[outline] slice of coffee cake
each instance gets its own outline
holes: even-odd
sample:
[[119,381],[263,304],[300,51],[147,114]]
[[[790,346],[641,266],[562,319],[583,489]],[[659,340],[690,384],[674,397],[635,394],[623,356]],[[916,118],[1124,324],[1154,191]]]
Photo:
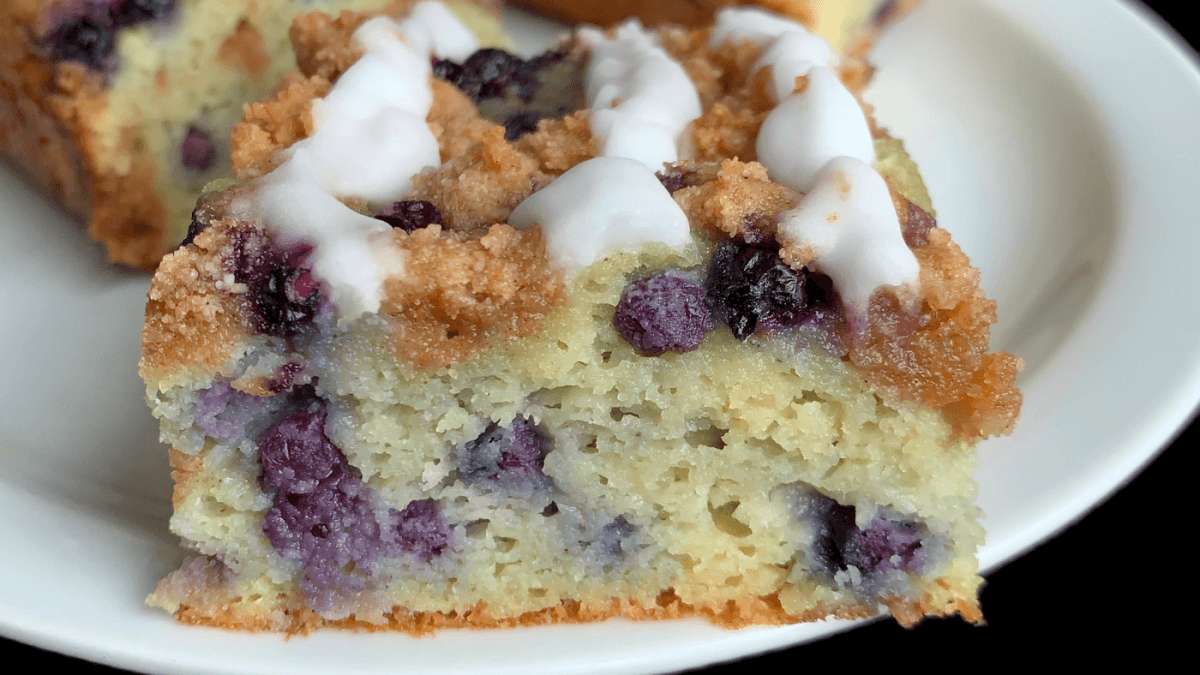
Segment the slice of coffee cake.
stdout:
[[442,627],[703,615],[727,627],[870,615],[885,607],[904,625],[946,613],[979,621],[976,549],[982,540],[972,476],[976,440],[1010,431],[1020,405],[1017,358],[987,349],[995,313],[966,257],[937,223],[922,181],[902,145],[875,123],[843,81],[830,46],[797,24],[757,10],[723,10],[710,27],[583,29],[551,52],[530,59],[476,46],[468,31],[436,3],[421,3],[401,21],[363,15],[311,16],[293,30],[304,76],[249,113],[234,134],[236,182],[208,192],[195,210],[187,245],[164,260],[149,296],[141,370],[176,473],[174,529],[194,554],[149,600],[184,621],[247,629],[298,631],[324,625],[373,625],[420,633]]
[[[206,182],[229,175],[229,129],[242,118],[242,105],[268,96],[286,74],[296,69],[287,33],[294,17],[306,11],[383,10],[398,14],[416,0],[69,0],[6,0],[0,4],[0,151],[14,159],[68,210],[88,223],[88,234],[104,244],[112,261],[150,270],[183,239],[190,212]],[[498,0],[450,2],[494,47],[505,44],[499,28]]]

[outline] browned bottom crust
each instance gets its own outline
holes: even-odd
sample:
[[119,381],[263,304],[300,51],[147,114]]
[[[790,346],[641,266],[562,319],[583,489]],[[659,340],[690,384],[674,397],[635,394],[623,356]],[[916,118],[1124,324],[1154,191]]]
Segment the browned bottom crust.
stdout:
[[[865,604],[808,610],[798,615],[787,614],[780,601],[778,593],[762,596],[752,596],[719,604],[689,604],[682,601],[671,588],[659,594],[654,604],[647,606],[637,601],[613,598],[606,603],[588,604],[567,600],[555,606],[514,617],[494,617],[483,603],[465,612],[413,612],[397,606],[385,616],[387,623],[371,623],[352,617],[331,621],[306,608],[286,610],[290,623],[285,630],[289,635],[303,635],[317,629],[330,627],[371,632],[402,632],[415,636],[427,636],[446,628],[505,628],[557,624],[594,622],[617,617],[640,621],[681,619],[699,617],[725,629],[736,629],[758,625],[785,625],[829,619],[864,619],[878,615],[878,609]],[[265,619],[238,614],[232,604],[191,606],[185,603],[181,605],[175,615],[181,623],[257,632],[279,630]],[[892,597],[885,601],[893,618],[904,627],[911,628],[926,617],[960,615],[964,620],[980,625],[984,619],[978,606],[960,599],[948,607],[937,607],[927,600],[915,601]]]

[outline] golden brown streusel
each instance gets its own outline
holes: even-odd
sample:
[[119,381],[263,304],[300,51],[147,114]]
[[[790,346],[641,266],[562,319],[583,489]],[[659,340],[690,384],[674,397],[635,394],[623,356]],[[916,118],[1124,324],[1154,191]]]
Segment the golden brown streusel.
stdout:
[[235,176],[246,179],[263,176],[279,165],[278,153],[310,135],[314,130],[311,110],[313,100],[324,96],[330,91],[331,83],[321,75],[306,78],[293,74],[286,79],[275,97],[267,101],[246,105],[244,120],[236,125],[232,134],[232,165]]
[[692,128],[692,136],[694,148],[694,158],[698,161],[718,161],[727,157],[733,157],[746,162],[755,161],[757,157],[756,144],[758,132],[766,116],[766,112],[756,112],[749,108],[743,108],[735,112],[723,103],[717,103],[709,109],[694,122]]
[[373,16],[373,14],[343,10],[335,17],[316,11],[301,15],[294,20],[289,33],[300,72],[309,77],[321,77],[332,82],[357,61],[362,52],[352,45],[352,36],[355,30]]
[[414,178],[410,199],[430,201],[442,211],[444,228],[467,231],[506,222],[513,209],[528,196],[549,182],[552,178],[541,172],[534,158],[520,152],[504,138],[504,128],[493,125],[484,135],[481,141],[471,146],[467,152],[450,160],[435,170],[422,173]]
[[563,278],[550,267],[540,229],[518,230],[502,223],[491,227],[483,236],[469,236],[459,232],[444,232],[437,224],[406,235],[401,229],[394,232],[395,242],[405,253],[406,275],[388,279],[385,285],[386,298],[380,311],[392,321],[392,344],[400,360],[419,368],[459,363],[498,339],[529,335],[539,327],[541,318],[564,298]]
[[775,216],[797,205],[800,194],[780,184],[770,181],[765,167],[755,162],[743,162],[733,158],[722,161],[713,179],[693,187],[684,187],[674,193],[675,200],[684,211],[693,227],[698,227],[730,237],[743,235],[750,224],[766,228],[766,233],[773,233],[770,229]]
[[228,219],[215,223],[195,238],[194,246],[184,247],[165,257],[159,267],[149,295],[142,337],[142,358],[139,368],[144,379],[159,378],[187,363],[193,369],[205,369],[215,372],[228,363],[237,347],[252,330],[236,296],[224,291],[226,272],[223,262],[230,248],[229,229],[235,222]]
[[1017,373],[1024,367],[1020,359],[1003,352],[989,353],[990,327],[996,320],[995,305],[978,286],[978,273],[945,229],[935,228],[928,233],[928,244],[912,249],[921,265],[921,283],[925,308],[919,321],[909,317],[893,300],[879,293],[871,301],[869,334],[851,342],[850,359],[862,376],[875,388],[894,393],[902,400],[919,400],[945,414],[958,434],[965,438],[981,438],[1008,433],[1016,420],[1022,398],[1014,383]]
[[482,141],[485,135],[498,125],[493,122],[480,116],[476,105],[456,86],[446,81],[434,78],[430,82],[433,95],[433,102],[427,117],[428,124],[438,142],[440,159],[443,163],[462,155],[473,145]]
[[592,134],[587,111],[582,111],[557,120],[541,120],[537,130],[524,136],[516,142],[517,149],[537,159],[541,171],[551,176],[560,175],[574,166],[600,154],[600,145]]

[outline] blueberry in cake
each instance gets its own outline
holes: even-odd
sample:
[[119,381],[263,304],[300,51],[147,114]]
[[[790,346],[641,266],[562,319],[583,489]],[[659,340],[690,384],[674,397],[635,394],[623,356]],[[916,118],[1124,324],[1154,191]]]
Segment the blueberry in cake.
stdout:
[[[0,4],[0,151],[16,160],[67,209],[88,222],[88,234],[105,244],[110,260],[150,270],[182,240],[189,215],[205,183],[229,174],[229,131],[242,115],[242,104],[265,97],[295,65],[287,35],[294,16],[317,8],[334,13],[342,9],[403,11],[413,0],[6,0]],[[493,44],[503,46],[497,21],[498,2],[464,2],[452,3]]]
[[581,29],[551,52],[528,59],[484,47],[437,2],[421,2],[399,21],[367,14],[312,15],[292,31],[303,75],[248,112],[233,134],[235,179],[211,188],[196,206],[186,245],[163,260],[149,294],[141,371],[175,471],[173,528],[192,556],[149,597],[181,621],[251,630],[303,631],[323,625],[384,627],[418,633],[446,627],[702,615],[726,627],[866,616],[886,608],[903,625],[950,613],[980,621],[976,551],[983,538],[971,474],[977,440],[1010,431],[1022,400],[1013,383],[1021,361],[987,347],[995,312],[966,257],[937,224],[925,187],[901,143],[876,124],[841,77],[832,47],[796,23],[756,9],[725,9],[706,27]]

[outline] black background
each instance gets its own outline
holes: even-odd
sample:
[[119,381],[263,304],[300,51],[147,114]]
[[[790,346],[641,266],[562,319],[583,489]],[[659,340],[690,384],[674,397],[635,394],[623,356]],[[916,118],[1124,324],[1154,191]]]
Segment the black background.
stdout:
[[[1167,658],[1195,652],[1189,628],[1199,555],[1188,547],[1198,541],[1194,504],[1184,500],[1185,481],[1193,481],[1184,459],[1200,440],[1200,423],[1193,423],[1140,475],[1088,515],[1036,549],[989,575],[981,598],[988,625],[978,628],[956,620],[932,620],[908,631],[889,621],[880,621],[815,643],[700,671],[708,675],[730,675],[747,670],[763,672],[801,672],[813,667],[852,671],[913,667],[936,670],[974,670],[984,665],[1035,667],[1057,662],[1079,666],[1094,659],[1136,654],[1139,670],[1164,664]],[[120,675],[123,671],[81,661],[0,638],[0,670],[25,667],[85,675]],[[1191,1],[1146,2],[1195,47],[1200,36]]]

